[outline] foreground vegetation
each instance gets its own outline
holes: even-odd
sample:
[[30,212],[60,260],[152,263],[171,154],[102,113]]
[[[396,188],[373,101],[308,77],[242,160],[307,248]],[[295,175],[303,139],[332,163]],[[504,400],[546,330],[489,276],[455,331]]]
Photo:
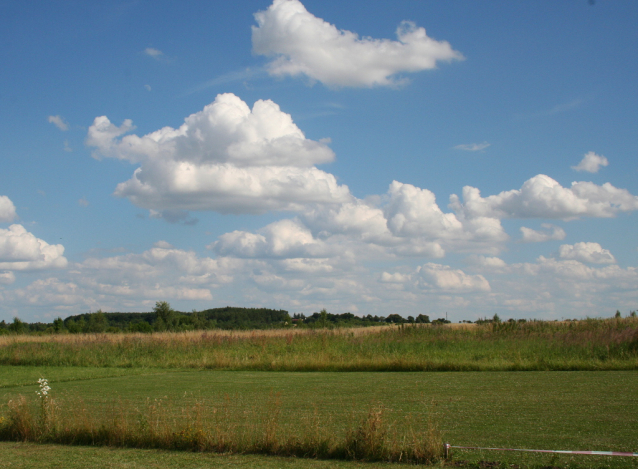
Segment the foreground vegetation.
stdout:
[[[530,454],[454,450],[452,462],[441,460],[443,440],[454,445],[567,450],[638,451],[638,372],[638,319],[618,318],[562,322],[491,322],[480,324],[406,324],[367,328],[286,328],[246,331],[224,330],[114,334],[109,333],[30,335],[9,334],[0,337],[0,440],[129,448],[128,456],[134,449],[265,455],[249,457],[257,467],[282,467],[280,456],[304,458],[296,467],[318,467],[305,458],[324,458],[349,468],[347,461],[406,462],[473,467],[515,466],[520,468],[561,467],[635,467],[635,458]],[[29,446],[14,447],[0,465]],[[173,453],[157,453],[168,461],[182,460]],[[58,446],[46,446],[56,454],[67,454]],[[44,377],[51,379],[38,387],[36,381]],[[191,457],[183,456],[186,465],[195,463]]]
[[440,459],[443,452],[443,443],[440,432],[432,423],[415,422],[421,429],[417,430],[413,425],[399,427],[388,420],[384,406],[371,407],[365,417],[358,422],[353,421],[341,434],[332,433],[317,411],[300,417],[298,422],[291,423],[297,428],[306,428],[301,432],[286,432],[280,423],[281,400],[279,395],[271,395],[265,406],[240,409],[232,405],[228,396],[221,402],[198,400],[193,406],[173,407],[160,399],[148,400],[142,411],[119,400],[108,416],[86,408],[85,402],[78,400],[64,403],[51,397],[47,381],[41,379],[41,390],[38,395],[39,402],[35,409],[31,400],[22,396],[8,403],[8,417],[0,419],[0,440],[78,445],[91,445],[225,453],[245,453],[312,458],[424,463],[433,462]]
[[[292,440],[312,440],[313,435],[328,435],[334,444],[346,442],[349,435],[356,435],[371,414],[381,411],[380,434],[389,447],[412,431],[425,433],[431,421],[443,434],[443,439],[453,445],[520,448],[635,451],[638,447],[638,402],[635,391],[638,387],[638,375],[634,372],[587,372],[373,373],[338,373],[232,372],[185,370],[138,370],[141,374],[124,374],[127,370],[76,368],[72,376],[68,368],[0,367],[0,417],[11,418],[8,402],[20,403],[20,395],[25,395],[36,430],[41,407],[36,378],[46,373],[50,378],[51,398],[59,404],[55,410],[59,422],[66,422],[68,430],[90,423],[95,430],[96,444],[102,444],[100,429],[126,425],[143,433],[156,421],[157,434],[166,436],[168,442],[181,442],[198,433],[180,433],[185,427],[198,428],[197,414],[210,416],[203,429],[235,432],[244,452],[263,451],[263,447],[248,445],[265,441],[269,434],[274,447],[283,451]],[[505,467],[515,463],[520,467],[635,467],[635,458],[464,451],[454,450],[451,465],[474,467],[481,461],[499,461]],[[131,444],[146,441],[141,436],[119,443],[115,438],[111,444]],[[255,467],[287,467],[273,462],[271,466],[254,458]],[[315,467],[293,458],[298,463],[289,467]],[[177,433],[161,432],[168,427]],[[165,458],[167,453],[158,453],[157,458]],[[201,467],[211,458],[203,457]],[[183,456],[193,464],[193,457]]]
[[325,330],[216,331],[142,334],[89,334],[42,336],[0,336],[0,365],[187,368],[233,370],[294,371],[467,371],[596,370],[638,370],[638,318],[615,318],[565,322],[513,322],[478,325],[405,325],[370,328]]

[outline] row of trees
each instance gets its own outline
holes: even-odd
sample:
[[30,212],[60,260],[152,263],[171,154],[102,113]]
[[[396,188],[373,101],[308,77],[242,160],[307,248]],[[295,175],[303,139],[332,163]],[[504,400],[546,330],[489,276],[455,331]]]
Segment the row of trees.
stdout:
[[[391,323],[395,324],[414,323],[431,323],[430,319],[428,315],[420,314],[415,319],[412,315],[405,318],[397,314],[391,314],[387,317],[383,316],[374,316],[370,315],[359,317],[349,312],[341,314],[331,314],[324,309],[306,317],[303,313],[297,313],[293,314],[292,321],[297,326],[320,327],[340,327],[371,326]],[[449,322],[444,319],[438,319],[432,322],[442,321]]]
[[[13,333],[17,334],[32,333],[59,333],[150,332],[222,329],[257,329],[287,327],[298,327],[321,328],[371,326],[392,323],[396,324],[413,323],[431,323],[428,315],[420,314],[415,318],[411,316],[405,318],[395,313],[386,317],[368,315],[360,318],[351,313],[336,314],[328,313],[325,309],[307,316],[302,313],[294,314],[292,319],[287,311],[262,308],[248,308],[226,307],[185,313],[174,310],[167,301],[157,301],[152,311],[147,313],[108,313],[100,311],[71,316],[65,319],[57,318],[51,323],[26,323],[17,318],[11,323],[0,322],[0,334]],[[443,319],[438,319],[431,322],[450,322]]]
[[[187,313],[175,311],[167,301],[157,301],[151,313],[107,313],[100,311],[72,316],[65,319],[57,318],[51,323],[26,323],[15,317],[12,323],[0,322],[0,334],[49,333],[91,333],[114,332],[150,332],[203,330],[216,329],[259,329],[289,327],[323,328],[372,326],[386,324],[442,324],[451,322],[444,318],[435,319],[431,321],[428,315],[422,314],[405,318],[395,313],[385,316],[368,315],[360,317],[348,312],[341,314],[328,313],[325,309],[307,316],[302,313],[296,313],[291,317],[287,311],[262,308],[249,308],[225,307]],[[476,323],[481,324],[489,323],[498,324],[503,323],[496,313],[492,318],[477,319]],[[525,322],[525,319],[510,319],[505,323]],[[636,318],[636,311],[631,311],[628,316]],[[620,318],[622,313],[616,312],[615,317]],[[461,321],[469,323],[473,321]]]
[[287,311],[262,308],[249,308],[225,307],[187,313],[175,311],[167,301],[157,302],[151,313],[107,313],[100,311],[71,316],[65,319],[57,318],[51,323],[26,323],[17,318],[11,323],[0,322],[0,334],[13,333],[17,334],[30,333],[67,333],[144,332],[181,331],[219,329],[261,329],[277,327],[283,327],[292,323],[291,319]]

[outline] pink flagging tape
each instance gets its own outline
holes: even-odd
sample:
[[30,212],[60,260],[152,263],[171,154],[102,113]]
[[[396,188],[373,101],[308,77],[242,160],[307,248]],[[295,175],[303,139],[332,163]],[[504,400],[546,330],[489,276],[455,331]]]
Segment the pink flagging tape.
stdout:
[[469,449],[474,450],[485,450],[508,451],[534,452],[543,453],[577,454],[584,455],[592,455],[615,456],[621,456],[638,457],[638,453],[634,452],[601,451],[580,451],[558,450],[545,450],[523,449],[501,448],[472,447],[446,445],[447,448]]

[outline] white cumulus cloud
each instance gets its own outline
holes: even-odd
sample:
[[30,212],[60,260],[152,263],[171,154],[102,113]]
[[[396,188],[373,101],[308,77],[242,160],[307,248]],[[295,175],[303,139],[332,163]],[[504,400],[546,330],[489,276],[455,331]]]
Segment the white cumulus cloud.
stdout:
[[0,284],[11,284],[15,281],[15,277],[14,273],[10,271],[5,271],[7,272],[0,272]]
[[297,210],[309,203],[337,203],[352,199],[347,186],[338,185],[333,175],[317,169],[314,165],[332,161],[335,155],[325,142],[309,140],[294,123],[290,115],[282,112],[277,104],[269,100],[258,100],[251,110],[246,103],[233,94],[221,94],[201,111],[186,118],[184,124],[177,129],[166,127],[141,137],[134,135],[122,136],[134,128],[129,119],[118,128],[104,116],[96,118],[87,135],[86,144],[96,148],[95,155],[117,158],[140,164],[131,179],[118,185],[114,194],[131,199],[134,204],[158,212],[184,210],[210,210],[225,213],[261,213],[271,210]]
[[54,115],[56,116],[48,116],[48,123],[52,123],[62,131],[67,131],[69,128],[68,124],[64,119],[63,117],[59,115]]
[[470,265],[490,271],[502,272],[507,269],[507,264],[501,259],[497,257],[472,255],[467,257],[467,261]]
[[575,166],[570,167],[577,171],[583,171],[593,173],[597,173],[601,166],[608,166],[608,161],[606,157],[602,156],[591,151],[584,155],[583,159]]
[[438,289],[445,291],[456,292],[490,292],[490,285],[483,275],[475,275],[467,274],[461,270],[451,268],[450,266],[432,263],[428,263],[417,269],[417,273],[429,284],[434,286]]
[[631,194],[625,189],[619,189],[608,183],[599,186],[591,182],[573,182],[570,188],[563,187],[556,181],[548,176],[540,174],[526,181],[520,190],[511,190],[483,198],[477,188],[465,186],[462,193],[463,203],[455,193],[450,198],[450,205],[456,212],[472,218],[480,216],[495,218],[543,218],[566,219],[584,216],[595,217],[612,217],[621,212],[638,210],[638,197]]
[[7,196],[0,196],[0,222],[11,222],[17,217],[15,205],[13,203]]
[[252,27],[253,51],[257,54],[275,58],[267,65],[270,75],[279,76],[289,75],[294,76],[303,74],[328,86],[366,87],[395,85],[399,82],[395,74],[436,68],[437,62],[463,59],[462,55],[453,49],[448,42],[435,40],[427,36],[425,29],[405,20],[397,29],[397,41],[386,39],[360,38],[356,33],[339,29],[335,26],[309,13],[299,0],[275,0],[268,9],[254,14],[258,25]]
[[300,218],[317,236],[325,237],[344,235],[354,242],[374,244],[402,256],[423,256],[435,258],[444,257],[446,249],[457,250],[475,249],[481,251],[495,251],[508,237],[498,219],[485,217],[466,217],[462,214],[448,213],[443,212],[436,202],[435,196],[431,191],[393,180],[384,196],[365,201],[357,199],[337,205],[325,206],[310,205],[302,213]]
[[559,249],[559,257],[565,259],[571,259],[583,262],[599,264],[608,264],[615,263],[616,260],[609,250],[603,249],[600,244],[592,242],[580,242],[573,245],[561,245]]
[[6,229],[0,229],[0,270],[38,270],[54,268],[64,268],[67,264],[67,259],[63,256],[64,248],[62,245],[50,245],[44,241],[36,237],[25,229],[22,225],[15,224]]
[[240,231],[236,231],[220,236],[218,241],[208,247],[221,255],[230,255],[238,257],[255,258],[305,258],[323,256],[327,253],[327,248],[323,242],[314,239],[309,229],[296,221],[290,220],[282,220],[268,225],[262,229],[257,234]]
[[533,242],[543,242],[551,240],[561,240],[565,238],[566,234],[562,228],[554,225],[544,223],[541,226],[545,229],[542,231],[520,226],[522,237],[521,241],[526,243]]

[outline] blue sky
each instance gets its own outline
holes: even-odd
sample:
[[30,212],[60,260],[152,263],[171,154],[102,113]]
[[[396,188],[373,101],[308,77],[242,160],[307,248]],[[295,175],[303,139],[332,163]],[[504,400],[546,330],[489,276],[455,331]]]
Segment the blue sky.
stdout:
[[0,2],[0,157],[0,320],[44,321],[88,311],[147,311],[161,299],[184,311],[230,305],[280,308],[308,314],[323,308],[336,313],[449,316],[454,321],[490,316],[555,319],[626,313],[638,307],[638,163],[638,62],[636,58],[638,3],[627,1],[505,2],[321,1],[280,0],[221,2],[38,2]]

